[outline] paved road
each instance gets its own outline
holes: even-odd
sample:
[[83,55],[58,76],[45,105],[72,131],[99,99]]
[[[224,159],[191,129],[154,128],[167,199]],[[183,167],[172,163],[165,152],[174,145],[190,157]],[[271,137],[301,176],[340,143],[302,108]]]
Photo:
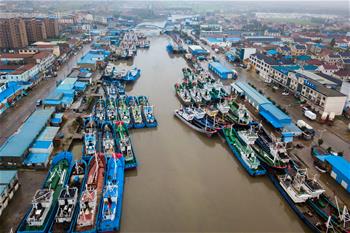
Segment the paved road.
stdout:
[[80,58],[90,49],[90,45],[84,45],[83,49],[75,56],[71,57],[60,69],[56,78],[47,79],[42,81],[29,92],[28,96],[24,97],[16,103],[14,107],[7,109],[5,113],[0,116],[0,144],[3,144],[9,136],[13,134],[29,116],[35,109],[35,104],[36,100],[45,98],[56,86],[56,82],[65,78],[70,72]]

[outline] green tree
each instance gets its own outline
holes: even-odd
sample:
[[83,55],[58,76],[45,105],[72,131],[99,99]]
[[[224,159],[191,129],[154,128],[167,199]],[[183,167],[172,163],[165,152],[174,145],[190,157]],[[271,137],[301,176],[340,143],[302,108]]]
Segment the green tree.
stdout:
[[318,140],[318,145],[321,146],[324,142],[325,141],[321,138],[319,139]]

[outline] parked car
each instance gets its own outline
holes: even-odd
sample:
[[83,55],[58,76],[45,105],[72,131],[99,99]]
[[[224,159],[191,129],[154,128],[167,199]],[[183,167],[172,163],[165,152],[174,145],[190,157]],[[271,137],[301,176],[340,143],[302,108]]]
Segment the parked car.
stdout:
[[288,96],[289,94],[289,92],[282,92],[283,97],[284,96]]

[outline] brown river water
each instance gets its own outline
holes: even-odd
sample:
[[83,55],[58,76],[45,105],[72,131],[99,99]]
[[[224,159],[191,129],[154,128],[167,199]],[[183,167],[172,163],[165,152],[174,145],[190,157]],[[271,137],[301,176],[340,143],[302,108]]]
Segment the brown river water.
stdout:
[[182,78],[182,68],[186,66],[185,60],[180,57],[170,57],[165,49],[169,39],[164,36],[151,38],[151,46],[149,50],[139,50],[132,64],[141,69],[141,76],[137,82],[127,88],[129,95],[146,95],[155,107],[155,112],[159,125],[157,129],[140,129],[132,130],[133,143],[139,164],[137,171],[127,172],[126,176],[121,227],[121,232],[302,232],[308,230],[284,201],[267,177],[251,178],[231,154],[228,148],[219,137],[208,138],[195,132],[173,116],[174,109],[178,108],[180,104],[174,93],[174,84]]
[[[173,111],[181,105],[174,93],[174,84],[182,79],[182,68],[186,66],[185,60],[180,57],[171,57],[167,54],[166,47],[169,39],[164,36],[153,36],[151,40],[151,48],[147,50],[139,50],[133,62],[126,62],[121,65],[133,65],[141,68],[141,77],[134,84],[127,87],[128,94],[135,95],[146,95],[155,107],[155,112],[159,125],[157,129],[136,129],[131,132],[134,148],[139,164],[137,170],[126,172],[125,186],[121,224],[121,232],[303,232],[308,230],[285,202],[267,177],[250,177],[233,156],[226,145],[219,137],[208,138],[195,132],[173,116]],[[8,232],[11,228],[15,229],[25,212],[35,191],[41,184],[46,172],[26,172],[22,171],[19,175],[21,187],[0,219],[0,232]],[[81,154],[81,142],[71,147],[76,156]]]

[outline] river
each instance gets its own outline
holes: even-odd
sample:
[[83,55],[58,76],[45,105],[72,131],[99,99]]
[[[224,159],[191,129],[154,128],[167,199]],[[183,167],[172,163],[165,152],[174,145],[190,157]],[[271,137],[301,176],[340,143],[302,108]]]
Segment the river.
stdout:
[[184,59],[180,57],[170,58],[165,49],[169,39],[164,36],[151,37],[151,48],[147,50],[139,50],[132,65],[142,69],[140,79],[134,84],[127,87],[128,94],[137,95],[147,95],[151,103],[155,105],[156,116],[160,126],[156,129],[142,129],[132,130],[133,143],[139,164],[137,171],[126,172],[125,188],[121,228],[121,232],[302,232],[307,230],[302,223],[280,196],[270,181],[265,177],[251,178],[232,155],[225,144],[217,137],[210,139],[193,131],[173,116],[173,112],[180,104],[174,93],[174,84],[182,78],[182,68],[186,66]]

